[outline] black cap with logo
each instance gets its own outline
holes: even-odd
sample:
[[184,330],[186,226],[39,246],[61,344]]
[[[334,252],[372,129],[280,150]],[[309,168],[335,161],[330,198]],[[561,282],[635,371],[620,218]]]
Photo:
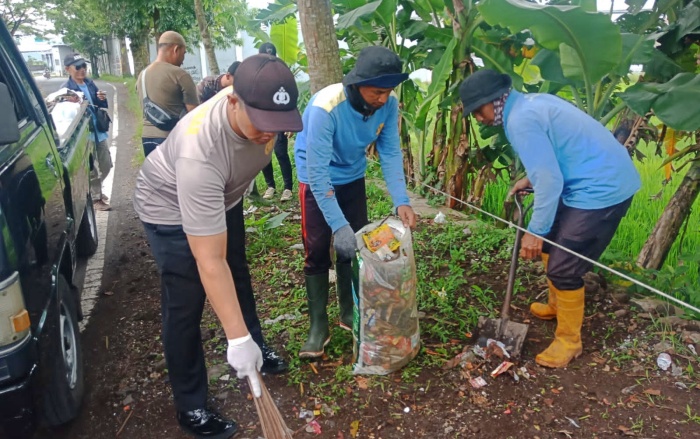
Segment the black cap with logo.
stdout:
[[270,132],[300,132],[303,127],[301,116],[297,108],[298,92],[296,82],[292,73],[284,62],[275,56],[264,54],[259,54],[247,58],[241,62],[236,71],[235,78],[235,92],[243,101],[246,106],[246,112],[251,122],[259,131]]
[[77,64],[82,63],[87,63],[88,61],[80,55],[77,53],[71,53],[73,54],[66,55],[64,58],[64,67],[66,67]]

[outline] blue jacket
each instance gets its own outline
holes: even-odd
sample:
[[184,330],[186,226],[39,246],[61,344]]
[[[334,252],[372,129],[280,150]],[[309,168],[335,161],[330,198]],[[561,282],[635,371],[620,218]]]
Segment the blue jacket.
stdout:
[[303,114],[303,131],[297,135],[294,148],[298,180],[309,185],[327,223],[334,232],[348,223],[341,210],[335,197],[333,186],[346,184],[364,177],[367,169],[366,151],[369,145],[375,141],[384,178],[395,208],[410,204],[406,189],[402,152],[400,148],[398,125],[398,100],[393,93],[384,105],[368,118],[353,109],[346,97],[345,90],[342,84],[333,84],[319,91],[312,97]]
[[560,199],[566,206],[588,210],[602,209],[621,203],[635,194],[641,186],[640,177],[627,151],[606,127],[567,101],[549,94],[523,94],[513,90],[508,97],[504,109],[504,125],[506,136],[523,163],[535,192],[534,207],[528,230],[539,235],[546,235],[551,229]]
[[[98,107],[103,108],[108,108],[108,103],[107,99],[103,100],[98,99],[97,94],[98,89],[93,80],[85,77],[84,81],[87,86],[90,93],[90,101]],[[73,79],[69,77],[67,81],[61,85],[61,88],[67,88],[74,91],[82,92],[79,86]]]

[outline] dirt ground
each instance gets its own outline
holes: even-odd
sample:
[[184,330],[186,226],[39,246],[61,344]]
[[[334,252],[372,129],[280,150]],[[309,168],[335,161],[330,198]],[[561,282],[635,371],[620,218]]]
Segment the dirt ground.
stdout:
[[[464,362],[444,367],[449,358],[441,358],[440,349],[446,347],[439,341],[424,337],[420,356],[436,356],[435,366],[425,367],[408,381],[398,372],[383,378],[350,377],[327,399],[317,398],[319,387],[335,382],[338,365],[351,363],[351,351],[332,355],[318,363],[299,363],[310,370],[308,382],[290,385],[287,375],[265,377],[265,381],[296,438],[462,438],[601,438],[625,436],[656,438],[700,438],[700,364],[697,357],[675,354],[676,376],[657,367],[653,341],[663,341],[657,325],[645,313],[630,306],[622,296],[612,296],[611,289],[595,284],[587,299],[583,355],[565,370],[548,370],[535,365],[533,356],[546,347],[554,332],[554,323],[536,321],[528,315],[524,296],[516,301],[513,320],[530,322],[530,330],[521,360],[510,370],[518,370],[519,383],[508,372],[492,379],[490,372],[503,360],[493,357],[486,360],[466,355]],[[70,425],[56,431],[42,431],[38,437],[57,439],[98,439],[105,438],[152,439],[188,437],[177,426],[160,340],[160,299],[158,275],[141,226],[132,208],[132,192],[137,169],[133,156],[140,144],[122,141],[117,163],[101,299],[83,336],[86,371],[86,397],[82,415]],[[258,439],[262,434],[247,385],[239,383],[223,363],[226,338],[208,309],[203,331],[208,361],[215,365],[210,382],[211,405],[239,422],[241,429],[236,438]],[[276,290],[258,277],[254,283],[259,296],[261,320],[275,316]],[[494,264],[490,282],[495,291],[505,291],[505,264]],[[272,267],[286,268],[285,249],[272,249],[268,260]],[[531,276],[524,276],[524,288],[541,289],[541,272],[533,265]],[[290,341],[283,335],[268,342],[289,359],[297,354],[286,350]],[[470,351],[471,345],[461,338],[450,342],[449,351]],[[298,416],[306,410],[315,411],[315,422],[322,433],[313,433],[313,425]],[[122,108],[122,130],[132,131],[136,120]],[[483,376],[488,385],[478,390],[470,386],[469,377]],[[289,270],[289,282],[300,286],[304,280],[300,270]],[[690,322],[669,329],[699,331]],[[296,216],[299,206],[292,201],[286,209]],[[333,337],[349,337],[348,333],[334,329]],[[306,318],[288,323],[306,327]],[[423,219],[420,227],[430,227],[430,219]]]

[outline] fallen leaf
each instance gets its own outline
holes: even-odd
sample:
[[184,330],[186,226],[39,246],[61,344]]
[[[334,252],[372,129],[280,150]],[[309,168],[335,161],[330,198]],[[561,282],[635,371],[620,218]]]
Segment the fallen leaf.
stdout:
[[552,387],[551,392],[555,394],[559,394],[561,393],[560,390],[556,389],[557,388],[553,388]]
[[545,404],[550,407],[553,407],[553,399],[547,398],[545,398],[544,401]]
[[356,376],[355,379],[359,389],[363,390],[367,390],[368,388],[367,378],[359,376]]
[[356,421],[352,421],[350,425],[350,434],[351,438],[356,438],[358,434],[359,430],[359,426],[360,424],[359,420],[354,420]]
[[651,388],[650,389],[646,389],[643,393],[648,395],[659,396],[661,395],[661,391],[656,389],[651,389]]

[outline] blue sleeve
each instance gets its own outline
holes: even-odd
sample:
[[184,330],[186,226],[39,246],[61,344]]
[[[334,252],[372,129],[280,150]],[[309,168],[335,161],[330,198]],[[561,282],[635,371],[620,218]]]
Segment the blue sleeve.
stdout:
[[334,145],[335,124],[330,114],[320,107],[312,107],[307,110],[309,112],[308,117],[306,140],[306,162],[309,185],[318,205],[333,233],[345,225],[349,224],[339,207],[331,181],[330,172],[330,166]]
[[409,205],[410,201],[406,191],[405,177],[403,167],[403,158],[400,146],[400,141],[398,127],[398,101],[392,96],[391,102],[389,103],[388,112],[385,124],[380,133],[376,144],[382,170],[386,184],[392,200],[394,209],[402,205]]
[[554,220],[563,188],[563,177],[551,142],[541,121],[536,118],[519,115],[517,119],[509,123],[507,136],[522,162],[534,189],[534,204],[532,217],[526,230],[541,236],[550,232]]

